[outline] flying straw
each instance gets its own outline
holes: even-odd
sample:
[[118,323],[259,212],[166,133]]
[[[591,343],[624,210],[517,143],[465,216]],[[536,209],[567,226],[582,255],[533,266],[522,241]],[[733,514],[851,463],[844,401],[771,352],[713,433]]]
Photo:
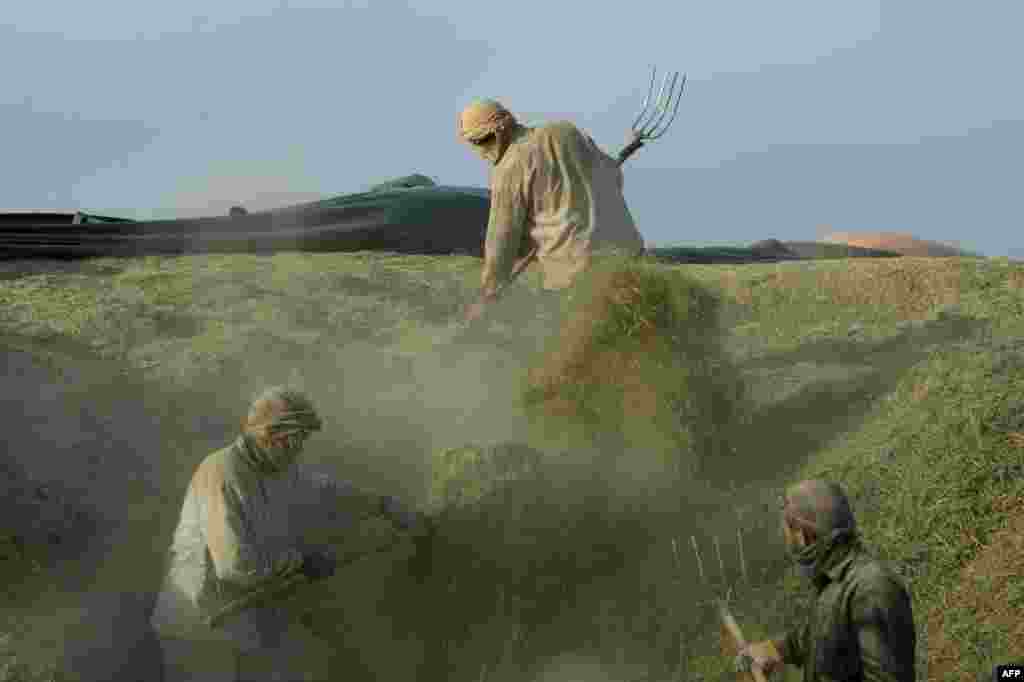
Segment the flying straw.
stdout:
[[720,574],[724,582],[726,579],[726,573],[724,563],[721,552],[719,540],[716,534],[713,540],[716,553],[717,557],[720,567]]
[[691,536],[691,540],[695,555],[697,560],[700,579],[702,583],[706,583],[702,559],[699,550],[695,537],[696,536]]
[[737,536],[740,565],[742,574],[742,578],[745,583],[749,583],[745,559],[743,544],[742,528],[737,526]]

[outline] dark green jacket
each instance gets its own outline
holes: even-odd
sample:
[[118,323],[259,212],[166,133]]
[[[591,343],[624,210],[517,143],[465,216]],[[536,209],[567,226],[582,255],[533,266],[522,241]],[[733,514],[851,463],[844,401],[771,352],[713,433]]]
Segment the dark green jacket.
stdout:
[[788,633],[784,641],[785,663],[803,667],[805,682],[861,680],[865,681],[910,682],[915,681],[915,658],[916,636],[910,597],[900,578],[878,560],[868,554],[858,540],[834,547],[823,559],[814,579],[816,599],[804,624]]

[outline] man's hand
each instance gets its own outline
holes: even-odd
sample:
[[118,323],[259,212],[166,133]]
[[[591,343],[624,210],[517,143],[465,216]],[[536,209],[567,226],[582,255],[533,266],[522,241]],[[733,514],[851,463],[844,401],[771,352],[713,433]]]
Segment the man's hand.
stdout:
[[465,318],[467,322],[472,322],[480,318],[486,311],[488,307],[497,301],[498,297],[497,293],[490,293],[482,292],[478,300],[466,307]]
[[436,531],[435,520],[432,516],[422,512],[414,512],[415,517],[411,526],[407,530],[410,534],[416,538],[421,538],[431,536]]
[[337,566],[337,562],[335,558],[327,553],[319,551],[314,551],[304,555],[300,571],[307,579],[313,582],[332,577],[335,573]]
[[417,538],[430,535],[433,530],[432,521],[431,517],[422,512],[416,511],[404,512],[395,522],[400,528],[411,536]]
[[753,666],[757,666],[767,677],[783,667],[783,662],[772,640],[766,640],[761,642],[750,643],[741,649],[734,660],[734,670],[739,673],[750,673]]
[[427,535],[431,531],[430,517],[421,512],[406,508],[401,501],[392,496],[382,496],[380,504],[380,513],[389,519],[402,530],[414,536]]
[[481,318],[485,312],[489,304],[483,300],[479,300],[467,306],[464,316],[467,323],[471,323]]
[[406,540],[412,543],[408,546],[413,550],[408,559],[409,573],[421,584],[429,578],[432,573],[433,561],[433,548],[435,536],[437,530],[434,518],[425,513],[406,509],[396,497],[384,496],[381,500],[381,512],[402,530],[407,533]]

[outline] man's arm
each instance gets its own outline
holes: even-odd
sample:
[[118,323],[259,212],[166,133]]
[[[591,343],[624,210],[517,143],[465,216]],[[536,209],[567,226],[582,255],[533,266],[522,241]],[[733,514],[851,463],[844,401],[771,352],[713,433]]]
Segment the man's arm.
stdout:
[[857,587],[851,599],[851,617],[859,645],[864,680],[871,682],[915,682],[915,658],[916,636],[910,599],[905,589],[893,579],[881,576],[876,579]]
[[481,299],[488,302],[496,299],[502,287],[508,283],[513,266],[522,245],[528,216],[528,203],[521,180],[515,177],[506,179],[497,175],[491,194],[491,207],[484,248],[484,265],[481,280]]
[[310,473],[305,476],[316,492],[326,503],[328,515],[333,522],[343,526],[373,517],[381,517],[402,528],[409,528],[417,522],[418,516],[394,497],[358,489],[348,481],[337,481],[328,475],[320,473]]
[[323,510],[333,525],[346,526],[377,514],[380,506],[380,497],[357,489],[354,485],[346,481],[339,481],[324,473],[303,471],[303,477],[321,503]]

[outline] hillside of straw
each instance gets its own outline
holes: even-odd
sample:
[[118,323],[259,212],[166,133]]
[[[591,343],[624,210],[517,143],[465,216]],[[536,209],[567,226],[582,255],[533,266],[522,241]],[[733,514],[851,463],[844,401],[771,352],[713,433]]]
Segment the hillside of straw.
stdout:
[[[38,486],[53,491],[52,513],[89,521],[79,526],[54,518],[30,528],[7,520],[0,667],[7,680],[40,679],[89,666],[97,676],[143,675],[153,651],[142,627],[188,479],[200,459],[232,437],[251,393],[270,383],[299,383],[320,405],[328,429],[309,443],[308,463],[364,487],[404,496],[444,521],[430,552],[410,547],[374,555],[339,574],[320,604],[295,613],[334,645],[332,665],[352,679],[711,679],[727,667],[709,597],[731,590],[735,613],[751,639],[775,633],[795,623],[807,594],[782,557],[774,497],[782,487],[801,476],[833,476],[847,487],[870,547],[897,566],[913,592],[922,679],[960,678],[1022,654],[1010,624],[1024,606],[1013,565],[1024,480],[1024,268],[1004,260],[961,258],[860,259],[738,266],[611,265],[596,270],[553,310],[532,272],[482,328],[469,332],[455,321],[477,282],[479,262],[468,258],[419,258],[382,255],[281,254],[99,260],[70,263],[6,263],[0,278],[0,330],[5,348],[5,423],[14,458],[9,468],[20,510],[43,508]],[[339,541],[343,550],[375,543],[375,528]],[[46,544],[51,526],[68,538],[62,545]]]

